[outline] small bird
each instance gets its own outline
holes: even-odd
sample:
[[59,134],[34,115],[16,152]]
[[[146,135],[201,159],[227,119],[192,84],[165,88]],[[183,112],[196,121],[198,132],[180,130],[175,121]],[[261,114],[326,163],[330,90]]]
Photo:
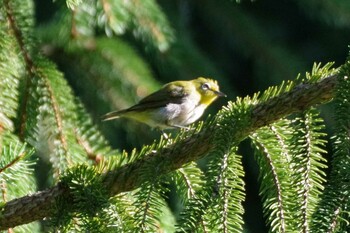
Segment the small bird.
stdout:
[[194,122],[200,118],[204,112],[204,110],[218,97],[227,95],[219,91],[219,87],[216,80],[200,77],[196,79],[188,81],[174,81],[166,84],[159,90],[140,100],[138,104],[126,109],[118,111],[114,111],[102,116],[102,120],[106,121],[122,117],[134,119],[135,120],[146,124],[153,128],[157,128],[161,130],[171,128],[187,128],[186,126]]

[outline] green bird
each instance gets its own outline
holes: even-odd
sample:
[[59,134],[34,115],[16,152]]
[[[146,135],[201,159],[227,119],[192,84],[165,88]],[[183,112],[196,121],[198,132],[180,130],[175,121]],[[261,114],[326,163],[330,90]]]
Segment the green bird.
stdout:
[[196,79],[188,81],[174,81],[166,84],[159,90],[142,99],[135,105],[129,108],[123,110],[115,111],[108,113],[101,118],[105,121],[122,117],[132,119],[146,124],[153,128],[157,128],[161,130],[171,128],[186,128],[186,126],[196,121],[201,117],[208,106],[220,96],[226,96],[225,94],[219,91],[219,87],[217,81],[207,78],[200,77]]

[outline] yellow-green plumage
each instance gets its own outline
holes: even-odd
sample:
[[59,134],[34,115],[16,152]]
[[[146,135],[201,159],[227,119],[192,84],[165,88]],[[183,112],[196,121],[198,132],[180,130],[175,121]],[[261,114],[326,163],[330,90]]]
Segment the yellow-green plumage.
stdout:
[[121,117],[130,118],[146,124],[152,127],[161,129],[179,127],[184,127],[194,122],[200,118],[207,107],[219,96],[226,96],[221,92],[219,91],[219,87],[216,81],[206,78],[201,77],[196,79],[188,81],[176,81],[166,84],[159,90],[142,99],[139,103],[127,109],[111,112],[103,116],[103,120],[110,120]]

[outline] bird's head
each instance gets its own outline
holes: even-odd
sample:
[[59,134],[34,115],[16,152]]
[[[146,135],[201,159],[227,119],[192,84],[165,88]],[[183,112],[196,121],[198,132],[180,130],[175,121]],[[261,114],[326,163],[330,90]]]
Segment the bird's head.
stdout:
[[197,92],[200,94],[201,98],[201,104],[209,105],[218,97],[226,97],[226,95],[219,90],[219,87],[216,80],[214,80],[207,78],[200,77],[191,81],[193,82],[193,83]]

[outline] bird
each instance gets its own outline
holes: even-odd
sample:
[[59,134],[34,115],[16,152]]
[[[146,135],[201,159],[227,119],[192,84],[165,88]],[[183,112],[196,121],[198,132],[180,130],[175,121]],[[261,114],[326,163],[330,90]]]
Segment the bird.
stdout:
[[209,78],[199,77],[193,80],[183,81],[184,80],[175,81],[165,84],[162,88],[140,100],[137,104],[126,109],[110,112],[101,117],[103,121],[106,121],[121,118],[129,118],[148,125],[152,128],[157,128],[163,132],[164,129],[179,128],[185,128],[199,119],[203,114],[206,108],[211,104],[219,97],[227,97],[224,93],[220,91],[216,80],[211,79]]

